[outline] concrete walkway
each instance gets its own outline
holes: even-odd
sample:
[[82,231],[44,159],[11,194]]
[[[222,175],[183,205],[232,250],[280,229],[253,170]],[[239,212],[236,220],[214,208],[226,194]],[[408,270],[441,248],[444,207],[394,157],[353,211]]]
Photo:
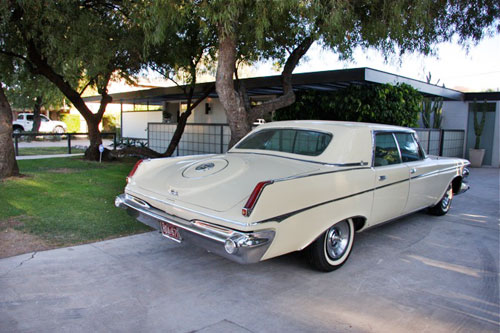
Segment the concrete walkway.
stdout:
[[332,273],[320,273],[310,269],[301,255],[296,253],[253,265],[242,266],[206,252],[168,241],[155,232],[85,245],[23,255],[0,260],[0,332],[278,332],[499,332],[499,169],[473,169],[470,176],[471,190],[454,198],[451,212],[441,218],[418,213],[357,235],[352,255],[342,268]]
[[[67,140],[62,140],[60,141],[43,141],[19,142],[18,147],[21,148],[35,148],[58,147],[67,147]],[[24,160],[52,158],[60,158],[78,156],[83,156],[85,153],[76,153],[72,154],[61,154],[39,155],[24,155],[16,156],[16,160]],[[77,140],[72,140],[71,143],[72,148],[86,149],[90,144],[88,139],[79,139]],[[113,144],[112,140],[103,139],[103,145],[112,149]]]
[[[25,141],[20,141],[18,144],[19,148],[27,148],[27,147],[31,148],[54,147],[67,147],[68,143],[67,140],[64,139],[59,141],[52,141],[48,140],[42,141],[33,141],[29,142]],[[71,147],[88,147],[90,143],[88,139],[71,139]],[[103,143],[105,147],[112,146],[114,140],[102,139]]]
[[32,155],[20,156],[16,156],[16,160],[26,160],[37,159],[56,158],[60,158],[78,156],[82,156],[85,154],[83,153],[76,153],[74,154],[61,154],[41,155]]

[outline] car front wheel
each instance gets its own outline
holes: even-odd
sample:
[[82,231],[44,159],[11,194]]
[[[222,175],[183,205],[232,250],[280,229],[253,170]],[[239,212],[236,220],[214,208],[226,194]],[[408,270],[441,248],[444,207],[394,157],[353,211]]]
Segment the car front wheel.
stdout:
[[440,216],[444,215],[449,211],[453,197],[453,191],[452,184],[450,183],[444,195],[440,201],[434,206],[429,208],[428,212],[433,215]]
[[354,225],[352,219],[347,219],[335,224],[326,231],[309,246],[306,251],[310,264],[315,268],[321,271],[328,272],[338,269],[346,262],[351,252],[354,239]]
[[64,128],[61,126],[56,126],[54,129],[54,133],[61,134],[65,132]]

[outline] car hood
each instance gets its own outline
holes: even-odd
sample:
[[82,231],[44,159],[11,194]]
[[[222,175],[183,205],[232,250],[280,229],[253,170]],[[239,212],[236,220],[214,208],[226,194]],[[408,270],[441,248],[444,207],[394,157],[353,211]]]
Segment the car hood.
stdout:
[[157,195],[161,198],[180,204],[185,203],[220,212],[226,211],[239,204],[243,205],[259,182],[289,177],[312,172],[319,169],[317,164],[289,159],[281,157],[255,154],[231,153],[231,154],[194,157],[189,159],[169,159],[153,160],[134,176],[134,182],[137,189],[142,188]]

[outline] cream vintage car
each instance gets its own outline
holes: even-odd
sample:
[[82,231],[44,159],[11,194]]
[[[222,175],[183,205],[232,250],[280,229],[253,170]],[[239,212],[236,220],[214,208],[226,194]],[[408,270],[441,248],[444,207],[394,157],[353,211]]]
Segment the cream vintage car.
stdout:
[[188,242],[240,263],[254,263],[295,251],[306,250],[309,261],[316,268],[323,271],[331,271],[343,265],[351,252],[356,232],[425,208],[432,214],[443,215],[449,210],[453,196],[468,189],[465,179],[468,174],[468,161],[463,159],[426,156],[417,139],[415,131],[407,128],[375,124],[322,121],[289,121],[262,124],[244,138],[224,155],[204,155],[142,160],[138,162],[130,173],[125,193],[116,197],[115,206],[126,209],[141,222],[159,230],[166,237],[178,242]]

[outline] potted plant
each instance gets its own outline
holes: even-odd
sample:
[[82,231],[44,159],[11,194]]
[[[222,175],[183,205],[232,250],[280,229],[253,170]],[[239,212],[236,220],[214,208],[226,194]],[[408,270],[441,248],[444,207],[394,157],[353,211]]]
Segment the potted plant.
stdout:
[[474,148],[469,148],[469,157],[472,167],[481,167],[484,157],[485,153],[485,149],[480,149],[480,142],[482,133],[485,125],[486,115],[486,107],[481,107],[482,111],[482,117],[480,121],[478,119],[478,110],[480,106],[478,103],[474,102],[473,106],[474,122],[474,131],[476,138]]

